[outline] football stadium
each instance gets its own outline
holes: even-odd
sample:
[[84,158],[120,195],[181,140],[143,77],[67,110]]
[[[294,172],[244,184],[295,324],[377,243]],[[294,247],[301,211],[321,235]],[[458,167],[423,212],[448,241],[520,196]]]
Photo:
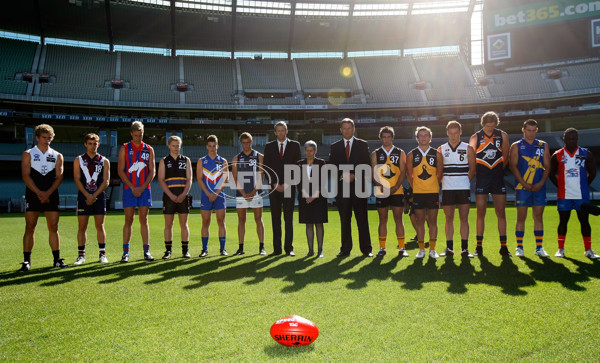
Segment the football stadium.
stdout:
[[[600,153],[600,0],[19,0],[0,3],[0,283],[1,361],[599,361],[600,277],[598,210],[600,179],[595,176]],[[321,175],[319,189],[302,187],[315,175]],[[240,184],[247,172],[253,185]]]

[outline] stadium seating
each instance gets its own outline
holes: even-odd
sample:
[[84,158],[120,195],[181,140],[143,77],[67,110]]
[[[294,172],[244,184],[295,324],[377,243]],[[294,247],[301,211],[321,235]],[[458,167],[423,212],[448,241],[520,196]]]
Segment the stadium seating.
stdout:
[[355,61],[364,91],[367,96],[367,103],[387,103],[410,102],[423,102],[420,92],[410,87],[416,80],[408,58],[394,57],[362,57],[354,59]]
[[277,59],[264,59],[260,60],[244,59],[239,59],[240,63],[242,83],[244,89],[277,90],[296,90],[296,85],[292,62],[287,60]]
[[348,60],[332,58],[316,59],[295,59],[302,90],[315,90],[313,89],[328,90],[334,88],[346,89],[352,91],[357,90],[358,87],[351,62]]
[[36,43],[10,39],[0,38],[0,49],[2,49],[2,57],[0,57],[0,93],[24,95],[27,88],[27,82],[15,80],[15,73],[30,72],[32,65],[37,45]]
[[114,100],[114,89],[105,87],[105,83],[115,78],[115,54],[100,50],[88,49],[56,45],[46,45],[47,50],[43,72],[55,78],[54,83],[40,83],[40,96],[49,97],[84,99],[110,101]]
[[600,63],[587,63],[589,64],[572,65],[565,68],[567,75],[562,77],[560,80],[565,90],[574,90],[583,89],[600,88]]
[[187,83],[193,85],[193,91],[186,93],[186,104],[232,104],[236,88],[235,66],[234,61],[224,58],[192,57],[183,57],[185,80]]
[[500,74],[487,77],[495,80],[488,85],[488,88],[492,97],[499,97],[523,95],[534,94],[540,94],[558,92],[558,90],[554,80],[548,79],[544,79],[542,75],[545,71],[537,70],[530,71],[523,71]]
[[132,53],[124,53],[121,54],[121,77],[124,81],[129,83],[130,87],[121,89],[120,94],[120,101],[131,102],[179,103],[179,93],[175,90],[171,90],[171,86],[176,84],[180,80],[179,73],[179,62],[177,58],[166,57],[161,55]]

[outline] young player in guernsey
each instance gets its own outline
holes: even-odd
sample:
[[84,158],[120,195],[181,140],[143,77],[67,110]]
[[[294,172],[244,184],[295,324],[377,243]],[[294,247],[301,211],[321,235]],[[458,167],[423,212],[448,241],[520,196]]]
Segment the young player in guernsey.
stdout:
[[381,257],[386,254],[387,227],[389,212],[391,206],[395,227],[395,232],[397,239],[399,251],[399,256],[404,257],[408,256],[405,246],[405,233],[403,221],[403,212],[404,200],[402,184],[406,175],[406,156],[404,151],[393,145],[393,141],[395,132],[393,128],[389,126],[385,126],[380,129],[379,137],[383,145],[371,153],[371,165],[373,169],[373,178],[375,186],[374,193],[376,197],[376,202],[379,218],[379,225],[378,229],[380,249],[376,256]]
[[18,272],[28,272],[31,267],[31,255],[35,242],[35,231],[40,213],[44,211],[49,233],[49,242],[53,256],[53,266],[61,268],[67,267],[60,255],[60,239],[58,231],[59,213],[59,196],[58,189],[63,179],[63,155],[49,147],[55,135],[52,127],[46,124],[40,124],[33,131],[38,145],[23,152],[21,162],[22,178],[26,185],[25,198],[26,206],[25,210],[26,228],[23,238],[23,249],[24,261]]
[[144,132],[144,127],[141,122],[136,121],[132,123],[130,133],[132,140],[121,147],[119,152],[118,167],[118,173],[120,178],[123,183],[123,205],[125,212],[125,221],[123,229],[123,254],[121,260],[122,264],[129,262],[129,252],[130,242],[136,207],[138,208],[139,212],[140,231],[143,243],[144,256],[144,260],[149,261],[155,260],[150,253],[149,236],[148,215],[149,209],[152,204],[150,184],[155,175],[155,160],[154,151],[152,147],[142,141]]
[[440,258],[435,250],[437,239],[437,218],[439,206],[439,183],[442,178],[443,168],[443,158],[440,152],[430,146],[432,135],[431,129],[423,126],[417,128],[415,133],[419,146],[411,151],[407,154],[406,166],[407,178],[414,192],[413,197],[413,206],[416,216],[416,229],[419,248],[416,258],[424,258],[426,254],[425,249],[424,237],[425,233],[425,221],[429,220],[429,235],[430,239],[429,246],[430,249],[429,254],[430,258]]
[[199,185],[202,189],[201,200],[202,230],[201,228],[202,250],[199,257],[204,257],[208,255],[208,250],[209,228],[211,221],[212,210],[215,211],[219,231],[220,255],[224,256],[228,255],[225,249],[226,237],[225,215],[226,211],[225,195],[223,191],[227,185],[228,169],[228,164],[226,160],[217,154],[218,146],[218,140],[215,135],[211,135],[206,138],[208,154],[198,160],[197,169],[197,177]]
[[545,184],[550,172],[550,154],[548,144],[541,140],[536,139],[536,134],[538,130],[537,121],[530,119],[524,122],[522,130],[524,135],[522,139],[512,144],[510,150],[510,168],[517,182],[515,189],[515,203],[517,210],[515,233],[517,243],[516,256],[524,257],[523,242],[527,208],[531,206],[534,223],[534,232],[536,243],[535,254],[540,257],[549,257],[543,248],[543,237],[544,233],[543,214],[546,203],[546,191]]
[[93,133],[85,135],[84,142],[86,152],[75,159],[73,166],[73,171],[75,184],[78,189],[77,209],[78,227],[78,232],[77,236],[78,244],[78,256],[73,265],[82,265],[85,261],[87,235],[87,229],[90,215],[94,217],[97,239],[99,250],[99,263],[108,263],[105,250],[106,242],[106,233],[104,225],[106,212],[106,198],[105,191],[109,185],[110,175],[110,165],[109,160],[97,152],[99,145],[99,136]]
[[498,115],[493,112],[486,112],[481,118],[481,130],[471,136],[469,144],[476,152],[476,205],[477,209],[476,230],[477,245],[474,254],[476,256],[483,256],[482,244],[485,227],[485,217],[489,195],[491,193],[498,223],[498,230],[501,247],[499,251],[502,256],[512,256],[507,248],[506,221],[505,209],[506,201],[506,189],[504,181],[504,170],[509,160],[509,138],[505,132],[496,128],[500,122]]
[[459,139],[462,134],[462,125],[456,121],[451,121],[446,125],[449,141],[438,148],[443,158],[442,203],[445,217],[446,250],[440,255],[445,256],[450,256],[454,255],[453,239],[454,233],[454,218],[456,209],[458,207],[460,223],[461,249],[461,256],[473,257],[468,250],[468,246],[469,224],[468,219],[471,201],[470,194],[470,183],[475,174],[476,160],[474,148]]
[[582,204],[589,203],[589,184],[594,180],[597,170],[594,156],[588,149],[578,146],[578,131],[573,128],[567,128],[563,134],[564,147],[554,153],[551,158],[550,180],[558,187],[557,198],[557,207],[559,215],[558,236],[558,250],[554,257],[565,257],[565,242],[568,223],[572,209],[576,210],[578,218],[580,222],[585,251],[585,256],[591,259],[596,259],[600,258],[591,248],[591,229],[588,212],[581,209]]
[[242,151],[232,159],[232,176],[236,186],[236,206],[238,218],[238,238],[239,246],[234,255],[241,255],[245,254],[244,245],[246,226],[246,216],[248,208],[252,208],[259,242],[259,255],[267,255],[264,246],[264,224],[262,219],[263,205],[263,200],[260,192],[263,181],[263,162],[264,158],[262,154],[252,148],[253,139],[251,134],[245,132],[240,135],[239,139],[242,146]]
[[165,221],[164,235],[165,243],[165,252],[162,259],[170,259],[172,255],[173,226],[175,213],[178,213],[178,218],[181,231],[181,240],[182,254],[183,258],[190,258],[189,249],[189,236],[188,217],[192,202],[192,198],[189,194],[192,182],[192,166],[189,158],[181,154],[182,139],[177,136],[170,136],[168,140],[168,146],[170,153],[159,161],[158,181],[163,191],[163,213]]

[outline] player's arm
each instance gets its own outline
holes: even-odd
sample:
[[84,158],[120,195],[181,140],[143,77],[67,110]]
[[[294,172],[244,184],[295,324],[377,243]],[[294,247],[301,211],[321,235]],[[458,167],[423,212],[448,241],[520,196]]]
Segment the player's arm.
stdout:
[[238,167],[237,165],[238,157],[236,154],[232,160],[232,171],[231,173],[234,184],[235,182],[236,190],[243,196],[241,197],[245,197],[246,195],[245,191],[243,190],[242,185],[238,183]]
[[253,190],[250,194],[250,197],[253,197],[258,191],[261,187],[263,183],[264,175],[264,170],[263,166],[264,160],[264,155],[260,153],[258,153],[258,164],[259,162],[258,170],[259,168],[258,175],[258,179],[255,183],[255,186]]
[[108,187],[110,183],[110,163],[108,159],[109,158],[104,157],[103,164],[103,181],[102,185],[99,186],[96,196],[105,191]]
[[502,131],[501,133],[502,137],[502,141],[501,148],[503,159],[503,167],[506,168],[509,163],[510,157],[510,145],[508,136],[506,132]]
[[56,174],[56,178],[52,185],[50,187],[46,192],[49,196],[55,191],[56,191],[62,182],[64,177],[64,161],[62,153],[58,153],[56,162],[55,167]]
[[412,151],[407,155],[406,166],[406,177],[412,189],[413,186],[413,174]]
[[21,166],[22,178],[28,188],[36,194],[39,199],[41,191],[34,182],[30,175],[31,169],[31,156],[28,151],[24,151],[22,155]]
[[126,170],[127,168],[126,157],[125,155],[126,151],[124,146],[121,146],[119,153],[118,164],[118,174],[121,181],[129,187],[129,189],[133,190],[134,186],[132,182],[129,179]]
[[155,168],[156,166],[155,161],[155,157],[153,148],[150,146],[148,146],[149,151],[148,170],[148,175],[146,179],[140,188],[145,190],[155,177],[156,173]]
[[476,153],[477,149],[477,134],[473,134],[470,138],[469,142],[469,146],[471,146]]
[[403,150],[401,150],[401,153],[399,157],[399,162],[400,174],[395,185],[390,188],[390,194],[393,194],[401,187],[404,180],[406,176],[405,163],[406,165],[406,156]]
[[543,187],[547,180],[550,174],[550,167],[547,166],[550,165],[550,160],[551,158],[548,143],[545,143],[544,149],[543,162],[544,168],[542,176],[539,182],[533,185],[533,191],[537,192],[538,191]]
[[509,167],[515,178],[517,182],[522,185],[525,190],[530,191],[532,186],[530,184],[526,183],[521,174],[518,168],[519,155],[518,148],[518,142],[514,142],[511,146],[509,155],[510,153]]
[[442,152],[441,154],[440,149],[437,149],[436,152],[437,166],[436,171],[438,182],[441,182],[443,178],[443,174],[444,162]]
[[74,162],[73,167],[74,182],[78,190],[85,196],[86,200],[90,200],[94,197],[85,189],[83,184],[82,184],[80,179],[81,177],[81,169],[80,164],[79,157],[76,157]]
[[228,164],[226,160],[223,161],[222,170],[222,178],[221,187],[214,193],[218,195],[227,187],[227,185],[229,177]]
[[550,163],[550,171],[549,178],[554,185],[558,186],[557,174],[558,170],[558,164],[556,152],[552,155]]
[[383,187],[383,186],[380,182],[379,168],[377,162],[376,157],[376,153],[377,152],[373,151],[370,157],[371,161],[370,161],[372,169],[372,174],[373,184],[374,184],[379,187]]
[[467,153],[469,169],[468,175],[469,179],[469,181],[472,181],[475,176],[476,172],[476,154],[474,149],[470,144],[467,149]]
[[172,200],[176,199],[176,197],[169,189],[165,181],[165,170],[164,159],[161,159],[159,163],[158,174],[157,179],[158,177],[158,182],[161,188],[166,195]]
[[206,186],[204,182],[203,174],[203,170],[202,159],[200,158],[197,163],[197,178],[198,184],[203,192],[206,196],[210,195],[211,193]]
[[595,179],[597,172],[597,168],[593,154],[588,149],[588,153],[586,159],[587,179],[589,185]]

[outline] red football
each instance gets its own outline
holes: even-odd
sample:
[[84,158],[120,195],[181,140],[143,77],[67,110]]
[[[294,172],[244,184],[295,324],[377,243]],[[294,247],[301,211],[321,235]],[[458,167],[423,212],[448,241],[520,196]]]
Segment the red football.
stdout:
[[271,328],[270,331],[271,336],[279,343],[286,346],[304,346],[310,344],[316,340],[319,334],[319,330],[315,324],[307,319],[296,315],[292,315],[281,319],[274,323]]

